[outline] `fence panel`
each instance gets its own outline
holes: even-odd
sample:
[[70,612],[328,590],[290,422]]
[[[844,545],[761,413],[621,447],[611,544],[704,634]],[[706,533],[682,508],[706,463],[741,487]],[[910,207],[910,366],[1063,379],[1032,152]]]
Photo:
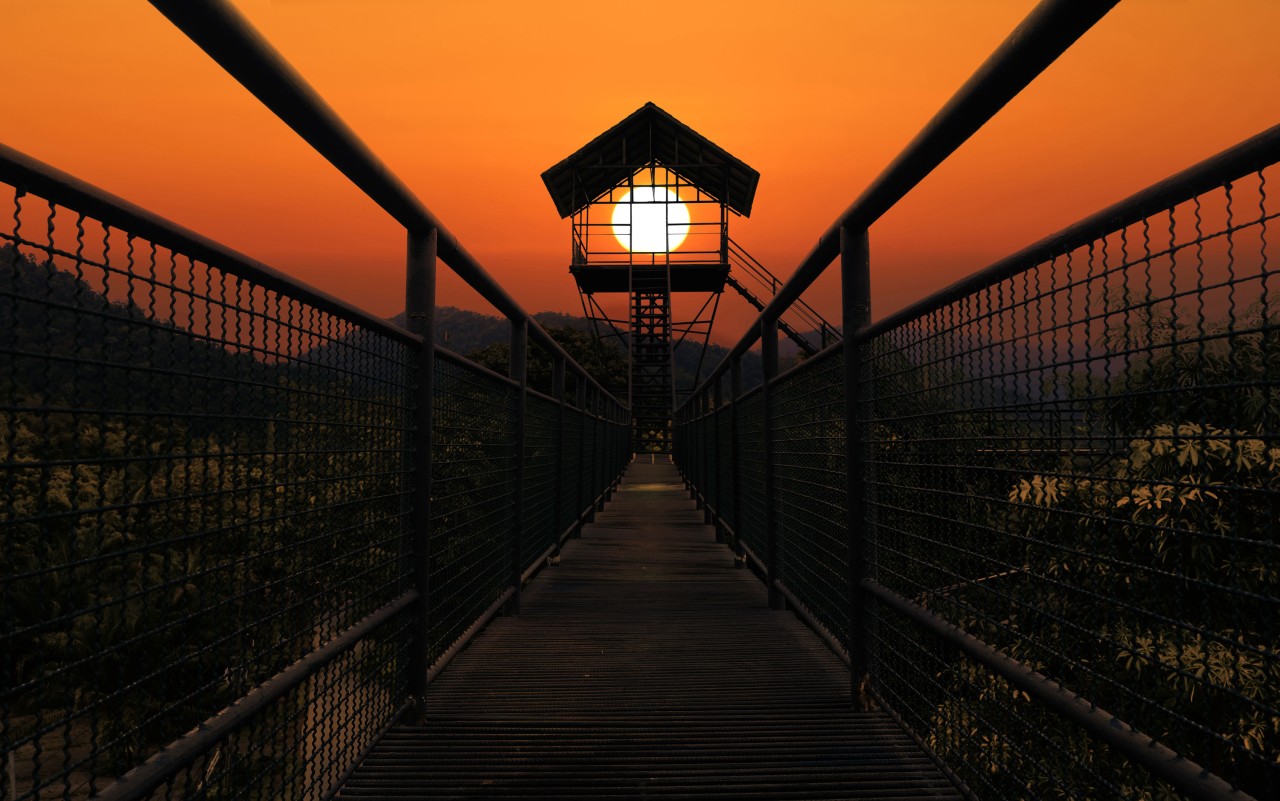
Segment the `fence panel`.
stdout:
[[548,398],[531,395],[527,400],[524,484],[524,522],[522,565],[527,568],[556,542],[564,528],[557,527],[555,517],[556,494],[557,404]]
[[[86,797],[233,701],[409,590],[406,510],[412,343],[291,293],[239,264],[206,263],[179,243],[137,235],[80,210],[10,185],[0,205],[0,350],[0,527],[5,567],[0,601],[0,663],[3,675],[0,784],[17,798]],[[172,780],[184,793],[273,788],[289,781],[324,792],[404,701],[403,653],[388,637],[406,624],[401,613],[370,639],[280,698],[261,719],[223,742]]]
[[517,449],[513,449],[516,385],[511,380],[462,359],[439,353],[436,361],[431,522],[431,594],[432,662],[451,646],[481,614],[487,610],[510,585],[513,495]]
[[[1280,320],[1274,239],[1277,132],[1273,129],[1096,215],[847,341],[861,362],[857,420],[868,462],[858,468],[866,503],[859,524],[865,557],[871,692],[904,722],[982,798],[1175,797],[1187,792],[1222,798],[1237,789],[1259,799],[1280,793],[1280,541]],[[842,493],[843,398],[839,358],[827,355],[781,376],[772,386],[775,508],[783,583],[818,621],[843,640],[848,588],[841,535],[847,502]],[[738,400],[742,540],[760,552],[763,430],[757,393]],[[1085,728],[1100,708],[1157,742],[1145,745]],[[682,467],[696,460],[709,425],[703,419],[683,425],[677,450]],[[1044,705],[1065,687],[1082,705],[1059,712]],[[1000,664],[1039,674],[1002,675]]]
[[[1275,524],[1280,501],[1280,358],[1272,220],[1265,186],[1272,169],[1233,180],[879,335],[871,343],[872,449],[876,472],[875,580],[937,613],[1260,798],[1279,788],[1280,720],[1280,581]],[[881,626],[881,667],[887,686],[947,760],[999,796],[1087,794],[1092,786],[1112,787],[1125,796],[1160,791],[1110,753],[1032,708],[1018,692],[982,668],[954,659],[897,623]]]
[[847,646],[848,618],[848,554],[845,441],[845,408],[843,347],[835,347],[805,362],[800,368],[781,377],[774,387],[775,514],[777,518],[780,558],[780,578],[789,590],[830,633]]
[[758,555],[762,557],[765,537],[763,493],[764,495],[764,421],[762,395],[758,388],[746,394],[739,402],[739,423],[738,440],[740,475],[739,480],[741,518],[735,531],[742,544]]

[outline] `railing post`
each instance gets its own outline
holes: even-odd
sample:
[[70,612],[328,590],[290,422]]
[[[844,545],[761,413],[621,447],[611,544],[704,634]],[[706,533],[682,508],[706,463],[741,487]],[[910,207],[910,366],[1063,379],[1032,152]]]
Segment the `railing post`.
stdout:
[[746,564],[746,556],[741,536],[742,527],[741,506],[742,484],[740,476],[741,464],[739,438],[740,424],[740,399],[742,395],[742,380],[741,357],[733,357],[730,364],[731,438],[731,473],[734,484],[733,495],[733,522],[735,529],[735,568],[744,568]]
[[[603,440],[603,417],[604,397],[598,390],[592,394],[594,398],[593,409],[593,435],[592,460],[595,476],[592,492],[596,492],[596,488],[603,488],[605,476]],[[594,511],[604,511],[604,494],[603,489],[599,495],[593,495],[593,503],[597,503]]]
[[719,436],[721,397],[721,377],[717,376],[712,384],[711,405],[711,429],[707,449],[711,456],[708,466],[708,476],[714,474],[714,479],[706,479],[714,489],[714,498],[709,497],[705,522],[713,525],[717,542],[724,542],[723,532],[719,520],[722,513],[722,492],[719,467],[720,456],[719,451]]
[[704,508],[702,492],[706,487],[704,470],[705,454],[703,431],[703,423],[705,419],[705,395],[702,391],[690,397],[690,403],[694,411],[695,419],[691,422],[694,452],[691,462],[693,469],[691,479],[693,486],[691,492],[695,505],[695,509],[700,510]]
[[556,354],[553,361],[552,394],[557,403],[556,420],[556,444],[554,490],[552,516],[556,549],[554,553],[558,556],[560,549],[559,544],[562,531],[560,527],[565,518],[563,493],[564,489],[563,473],[565,466],[564,428],[565,414],[565,377],[566,363],[563,355]]
[[764,423],[763,441],[764,463],[764,511],[766,538],[766,577],[770,608],[777,610],[785,609],[785,600],[776,584],[779,578],[779,550],[774,482],[775,477],[774,452],[774,421],[775,415],[772,384],[778,374],[778,328],[776,319],[762,318],[761,323],[761,335],[763,375],[762,400]]
[[415,709],[414,714],[420,718],[425,714],[424,702],[431,659],[430,614],[431,610],[430,579],[431,538],[430,529],[432,465],[434,374],[434,315],[436,284],[437,231],[433,228],[425,234],[409,232],[407,242],[406,275],[406,328],[423,338],[415,362],[417,378],[414,389],[413,417],[412,468],[410,483],[410,515],[413,582],[418,595],[417,615],[409,658],[408,691]]
[[[587,456],[589,446],[587,440],[587,385],[585,376],[579,373],[576,377],[576,405],[579,412],[579,435],[578,474],[577,500],[574,512],[579,521],[575,524],[575,536],[581,536],[582,515],[585,509],[586,500],[586,487],[589,480],[589,472]],[[589,514],[586,522],[593,520],[593,514]]]
[[840,253],[844,347],[846,492],[847,498],[848,596],[849,608],[848,647],[851,671],[851,702],[856,709],[867,708],[868,662],[866,636],[866,600],[860,584],[866,573],[866,504],[865,495],[868,459],[866,436],[860,416],[865,419],[866,390],[862,377],[863,346],[855,334],[870,323],[869,245],[867,232],[842,228],[840,232]]
[[511,499],[512,517],[512,569],[511,584],[513,593],[508,610],[510,614],[520,614],[521,579],[523,570],[523,496],[527,394],[527,361],[528,323],[526,319],[513,320],[511,322],[510,357],[510,377],[518,383],[515,404],[515,442],[514,447],[516,452]]

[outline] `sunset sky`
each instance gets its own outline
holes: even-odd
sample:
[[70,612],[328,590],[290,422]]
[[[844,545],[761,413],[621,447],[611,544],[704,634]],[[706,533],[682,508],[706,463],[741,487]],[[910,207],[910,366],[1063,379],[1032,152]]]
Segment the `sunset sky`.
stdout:
[[[569,224],[558,217],[538,175],[648,100],[654,102],[762,173],[752,217],[731,222],[731,234],[776,274],[786,277],[818,237],[1035,5],[1027,0],[567,3],[387,0],[238,0],[237,7],[528,310],[578,311],[578,297],[568,274]],[[7,78],[0,141],[383,316],[403,309],[403,232],[143,0],[3,0],[0,66]],[[871,231],[875,317],[904,305],[1159,179],[1280,121],[1280,3],[1273,0],[1126,0]],[[745,303],[730,297],[723,303],[716,340],[734,342],[751,316]],[[440,302],[487,311],[484,303],[451,278],[443,281]],[[838,318],[830,279],[806,297],[823,313]]]

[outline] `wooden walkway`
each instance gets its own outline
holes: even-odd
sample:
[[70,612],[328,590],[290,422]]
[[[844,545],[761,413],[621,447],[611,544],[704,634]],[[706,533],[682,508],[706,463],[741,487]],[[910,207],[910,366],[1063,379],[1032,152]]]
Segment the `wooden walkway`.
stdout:
[[847,668],[792,613],[769,610],[764,586],[749,571],[733,569],[732,558],[689,499],[672,464],[635,464],[597,522],[565,546],[561,565],[544,570],[524,591],[521,616],[496,619],[431,685],[426,726],[402,726],[389,732],[345,785],[341,798],[592,798],[807,799],[956,798],[960,797],[913,742],[884,714],[850,712]]

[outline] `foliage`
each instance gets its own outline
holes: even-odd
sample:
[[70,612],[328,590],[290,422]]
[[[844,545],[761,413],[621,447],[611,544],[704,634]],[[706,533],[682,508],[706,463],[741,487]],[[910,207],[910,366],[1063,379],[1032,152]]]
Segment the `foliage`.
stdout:
[[[1002,497],[968,503],[968,519],[993,536],[987,544],[1008,569],[996,581],[972,584],[931,601],[973,634],[1257,796],[1266,796],[1280,766],[1280,565],[1274,557],[1280,520],[1280,353],[1272,322],[1253,316],[1192,327],[1147,312],[1141,324],[1110,328],[1103,344],[1109,352],[1129,354],[1117,378],[1079,374],[1074,395],[1086,415],[1076,418],[1093,439],[1118,443],[1107,452],[1067,453],[1014,480]],[[941,701],[934,716],[935,746],[946,752],[957,724],[980,742],[992,768],[1029,781],[1023,789],[1042,797],[1072,797],[1073,790],[1043,769],[1041,751],[1026,752],[974,721],[1018,710],[1025,721],[1037,715],[1006,683],[969,664],[954,661],[945,670],[962,700]],[[1073,758],[1063,769],[1112,776],[1124,797],[1164,798],[1172,793],[1057,721],[1044,723]]]
[[[626,397],[628,364],[626,354],[613,342],[596,340],[589,332],[570,327],[552,326],[545,329],[566,352],[598,382],[617,397]],[[553,359],[547,350],[532,344],[529,349],[527,365],[527,379],[530,387],[545,394],[552,395]],[[467,354],[469,359],[503,375],[508,375],[510,350],[509,341],[491,344]]]
[[0,378],[9,406],[0,416],[0,520],[4,535],[4,638],[0,658],[14,690],[5,715],[33,725],[4,729],[4,745],[41,753],[32,730],[67,715],[92,743],[96,773],[120,772],[192,727],[398,592],[401,573],[399,448],[405,425],[400,399],[382,398],[371,384],[296,354],[293,360],[265,361],[164,320],[128,301],[111,301],[85,278],[1,249]]

